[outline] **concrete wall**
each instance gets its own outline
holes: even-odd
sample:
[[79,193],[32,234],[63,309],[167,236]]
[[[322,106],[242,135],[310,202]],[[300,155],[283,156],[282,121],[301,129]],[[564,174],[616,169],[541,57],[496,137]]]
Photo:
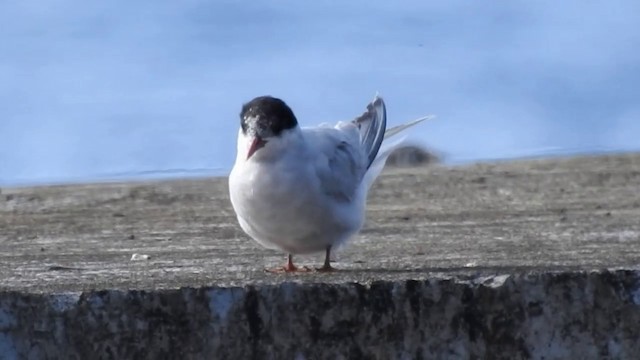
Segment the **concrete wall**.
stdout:
[[0,293],[0,359],[194,359],[198,358],[217,359],[467,359],[471,358],[524,359],[631,359],[640,357],[640,271],[620,271],[533,273],[479,277],[456,277],[387,282],[330,284],[308,284],[288,282],[272,285],[221,288],[217,287],[150,291],[132,291],[120,290],[58,294]]

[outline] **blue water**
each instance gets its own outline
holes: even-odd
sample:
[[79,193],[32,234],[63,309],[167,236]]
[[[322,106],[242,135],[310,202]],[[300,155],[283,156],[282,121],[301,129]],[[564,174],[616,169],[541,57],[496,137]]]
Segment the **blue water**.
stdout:
[[233,163],[240,105],[255,96],[266,94],[282,97],[291,105],[303,125],[347,119],[359,114],[377,91],[386,99],[390,126],[430,113],[439,118],[414,130],[410,138],[443,153],[449,163],[575,152],[640,151],[640,1],[611,1],[403,1],[304,2],[300,1],[136,1],[25,0],[0,3],[0,185],[13,185],[155,176],[225,174]]

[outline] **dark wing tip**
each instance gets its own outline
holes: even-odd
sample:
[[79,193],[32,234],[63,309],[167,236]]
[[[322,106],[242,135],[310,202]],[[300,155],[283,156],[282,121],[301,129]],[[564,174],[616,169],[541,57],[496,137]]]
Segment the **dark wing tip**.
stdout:
[[364,148],[368,158],[367,170],[375,159],[383,141],[386,128],[386,107],[382,98],[376,95],[373,101],[367,105],[367,111],[353,121],[359,126],[361,143]]

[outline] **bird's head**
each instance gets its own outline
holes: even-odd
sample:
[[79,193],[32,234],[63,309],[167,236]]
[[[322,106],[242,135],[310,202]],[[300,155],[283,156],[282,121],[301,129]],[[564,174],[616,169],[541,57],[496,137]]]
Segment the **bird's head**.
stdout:
[[298,124],[297,120],[293,112],[285,102],[277,98],[269,96],[254,97],[254,99],[243,105],[240,115],[241,129],[242,133],[247,140],[249,145],[247,150],[246,159],[250,159],[257,151],[264,147],[268,142],[278,138],[284,131],[296,128]]

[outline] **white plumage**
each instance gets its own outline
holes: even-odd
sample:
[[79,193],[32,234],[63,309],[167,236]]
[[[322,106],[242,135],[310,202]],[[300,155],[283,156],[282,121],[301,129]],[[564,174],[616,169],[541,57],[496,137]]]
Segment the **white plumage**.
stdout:
[[423,118],[386,131],[386,111],[384,101],[378,96],[371,102],[363,115],[350,122],[341,122],[336,125],[300,128],[291,110],[281,100],[269,97],[260,97],[245,105],[241,117],[243,126],[238,135],[237,157],[229,178],[229,184],[231,201],[241,227],[252,238],[265,247],[280,250],[289,254],[289,262],[281,270],[290,271],[300,270],[292,264],[291,255],[326,251],[325,265],[320,270],[331,270],[329,255],[331,247],[343,243],[358,232],[364,223],[366,198],[368,190],[384,166],[386,159],[397,143],[382,142],[400,131],[428,118]]

